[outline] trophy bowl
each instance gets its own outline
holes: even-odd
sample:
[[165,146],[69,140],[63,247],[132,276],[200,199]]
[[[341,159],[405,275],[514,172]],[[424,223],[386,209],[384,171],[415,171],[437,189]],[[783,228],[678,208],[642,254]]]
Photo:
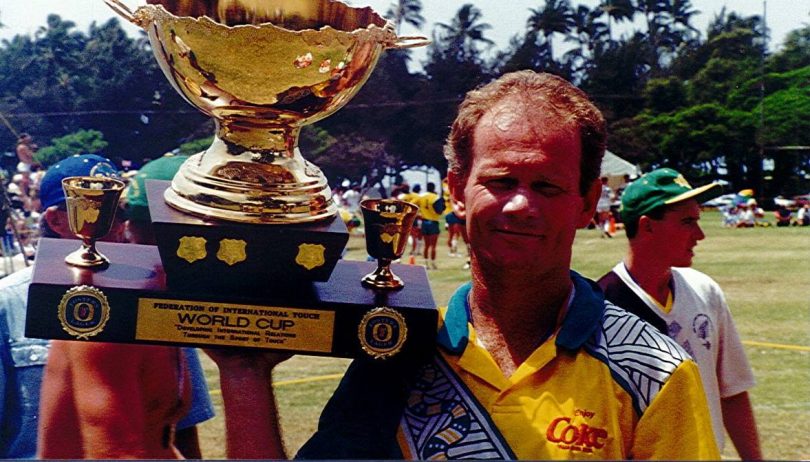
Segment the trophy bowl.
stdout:
[[413,224],[418,212],[418,207],[408,202],[395,199],[367,199],[360,203],[364,221],[365,234],[367,253],[378,261],[378,266],[376,270],[362,278],[361,282],[364,286],[375,289],[399,289],[405,286],[403,281],[390,270],[391,263],[403,255]]
[[177,209],[197,216],[237,222],[279,224],[312,222],[335,216],[337,209],[325,176],[318,167],[304,159],[298,148],[298,138],[301,127],[329,116],[346,104],[367,80],[382,52],[389,48],[408,48],[428,44],[422,37],[397,37],[390,23],[369,8],[354,8],[334,0],[147,0],[148,4],[132,11],[119,0],[103,0],[115,11],[145,30],[158,63],[173,87],[192,105],[216,121],[215,140],[208,149],[189,158],[180,169],[164,196],[167,203]]
[[109,265],[109,260],[96,249],[95,242],[109,233],[118,207],[119,198],[125,186],[123,182],[114,178],[89,176],[63,178],[62,184],[65,194],[69,228],[83,242],[79,249],[66,256],[65,262],[71,265],[79,267],[103,267]]

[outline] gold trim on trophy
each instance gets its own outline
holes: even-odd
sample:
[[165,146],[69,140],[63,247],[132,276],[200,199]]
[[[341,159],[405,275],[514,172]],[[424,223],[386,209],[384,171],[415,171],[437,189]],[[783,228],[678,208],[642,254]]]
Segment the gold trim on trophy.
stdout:
[[110,304],[102,291],[92,286],[83,285],[70,288],[63,296],[58,306],[58,317],[64,331],[80,340],[87,340],[103,331],[110,316]]
[[312,270],[325,264],[326,263],[325,254],[325,246],[318,244],[308,244],[304,243],[299,245],[299,250],[295,260],[296,263],[308,270]]
[[206,244],[207,242],[205,238],[193,236],[184,236],[179,239],[178,249],[176,253],[178,257],[186,261],[190,264],[207,257]]
[[219,248],[216,255],[218,259],[231,266],[235,264],[246,260],[247,258],[246,250],[247,242],[243,240],[235,239],[222,239],[219,244]]
[[397,354],[402,348],[407,338],[408,332],[407,325],[404,317],[397,311],[388,307],[378,307],[365,314],[358,327],[358,336],[362,349],[375,359],[386,359]]

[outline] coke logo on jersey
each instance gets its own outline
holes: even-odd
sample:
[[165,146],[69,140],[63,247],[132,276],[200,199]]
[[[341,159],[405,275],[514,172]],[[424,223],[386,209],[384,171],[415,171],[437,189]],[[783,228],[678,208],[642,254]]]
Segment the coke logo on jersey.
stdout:
[[595,449],[601,449],[605,445],[604,440],[609,436],[605,429],[590,426],[584,423],[577,425],[571,424],[571,417],[558,417],[552,421],[547,430],[546,434],[548,441],[558,444],[560,448],[574,451],[591,452]]

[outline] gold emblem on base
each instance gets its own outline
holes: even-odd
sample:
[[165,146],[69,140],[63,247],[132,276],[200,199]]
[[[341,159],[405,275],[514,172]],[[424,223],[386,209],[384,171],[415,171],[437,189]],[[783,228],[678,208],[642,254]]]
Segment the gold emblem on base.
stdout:
[[179,239],[179,244],[177,252],[176,251],[177,256],[185,260],[189,263],[204,259],[207,255],[206,249],[205,247],[207,242],[205,238],[189,236],[184,236]]
[[325,247],[320,244],[301,244],[299,247],[299,251],[296,257],[295,262],[308,270],[312,270],[325,264]]
[[218,251],[216,255],[218,259],[224,262],[230,266],[240,262],[245,261],[247,257],[246,252],[246,241],[234,239],[221,239]]
[[85,340],[102,332],[110,316],[110,307],[107,299],[103,292],[95,287],[83,285],[71,288],[64,294],[58,306],[58,317],[63,328],[67,333],[76,338]]
[[362,349],[375,359],[385,359],[398,353],[402,348],[407,337],[408,331],[405,319],[399,312],[388,307],[378,307],[366,313],[358,327],[358,336]]

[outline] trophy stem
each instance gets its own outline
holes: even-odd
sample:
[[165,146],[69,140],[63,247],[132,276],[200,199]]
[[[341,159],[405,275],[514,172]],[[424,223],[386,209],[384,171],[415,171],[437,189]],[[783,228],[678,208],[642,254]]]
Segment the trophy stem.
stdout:
[[83,242],[80,248],[65,257],[65,262],[73,266],[88,268],[93,267],[105,267],[109,264],[109,260],[104,255],[97,251],[95,240],[90,240],[82,239]]
[[297,146],[301,127],[279,125],[278,123],[269,124],[259,119],[225,118],[216,120],[217,130],[217,135],[226,145],[229,154],[238,155],[244,152],[251,152],[254,156],[258,156],[260,162],[267,159],[262,159],[263,156],[289,158],[295,157],[295,150]]
[[399,289],[404,287],[403,281],[397,276],[391,272],[390,267],[393,260],[379,257],[377,269],[373,272],[365,276],[361,281],[364,286],[377,289]]

